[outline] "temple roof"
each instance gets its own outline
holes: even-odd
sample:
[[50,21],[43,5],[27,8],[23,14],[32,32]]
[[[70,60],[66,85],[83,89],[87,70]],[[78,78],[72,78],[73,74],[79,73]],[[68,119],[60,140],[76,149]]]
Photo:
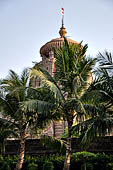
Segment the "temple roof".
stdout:
[[[64,37],[66,37],[67,32],[65,27],[64,26],[64,18],[62,18],[62,25],[60,29],[59,33],[61,37],[60,38],[52,39],[52,40],[48,42],[40,48],[40,54],[42,55],[46,55],[46,57],[49,53],[49,52],[53,50],[53,48],[58,48],[63,46],[64,42]],[[75,45],[79,44],[79,43],[69,38],[67,38],[68,43],[71,44],[75,44]]]
[[[58,38],[54,39],[48,42],[40,48],[40,54],[47,55],[48,55],[49,52],[53,50],[53,48],[58,48],[63,46],[64,42],[64,38]],[[68,43],[71,44],[75,44],[75,45],[79,44],[79,43],[69,38],[67,38]]]

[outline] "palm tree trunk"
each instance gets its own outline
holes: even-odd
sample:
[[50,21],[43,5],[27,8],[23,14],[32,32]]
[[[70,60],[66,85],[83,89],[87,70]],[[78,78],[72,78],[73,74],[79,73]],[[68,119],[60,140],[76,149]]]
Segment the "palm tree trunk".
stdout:
[[68,121],[68,136],[66,146],[66,154],[64,164],[63,170],[70,170],[70,162],[71,148],[71,131],[72,125],[72,121]]
[[23,162],[24,162],[25,148],[25,130],[22,130],[20,140],[20,148],[19,159],[16,166],[15,170],[21,170],[22,168]]
[[86,170],[86,162],[84,165],[84,170]]
[[4,139],[1,143],[1,155],[4,155],[5,151],[5,143]]
[[84,170],[86,170],[86,161],[84,159]]

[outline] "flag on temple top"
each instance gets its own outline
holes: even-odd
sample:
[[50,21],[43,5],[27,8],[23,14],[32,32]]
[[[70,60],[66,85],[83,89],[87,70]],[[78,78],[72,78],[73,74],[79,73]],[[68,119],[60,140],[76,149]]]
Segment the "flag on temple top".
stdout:
[[61,8],[61,14],[64,15],[64,8]]

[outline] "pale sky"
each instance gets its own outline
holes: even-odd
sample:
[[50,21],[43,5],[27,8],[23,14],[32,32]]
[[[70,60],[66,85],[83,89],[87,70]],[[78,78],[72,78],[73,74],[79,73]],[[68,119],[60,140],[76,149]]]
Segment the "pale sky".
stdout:
[[39,51],[41,46],[52,39],[60,37],[58,32],[61,26],[61,8],[63,7],[65,11],[65,26],[67,30],[67,35],[70,38],[79,42],[83,40],[83,44],[88,44],[88,48],[87,55],[94,56],[100,51],[101,52],[106,49],[113,52],[113,0],[0,0],[0,78],[7,76],[9,69],[12,69],[18,73],[19,73],[26,67],[30,67],[33,65],[32,62],[35,61],[39,62],[41,60]]

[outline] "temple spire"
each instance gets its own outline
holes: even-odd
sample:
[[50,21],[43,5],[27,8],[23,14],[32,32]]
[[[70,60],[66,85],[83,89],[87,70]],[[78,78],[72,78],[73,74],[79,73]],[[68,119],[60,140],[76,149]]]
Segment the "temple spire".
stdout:
[[60,29],[59,33],[62,39],[63,38],[64,38],[67,32],[66,33],[66,28],[64,26],[64,8],[61,8],[62,18],[62,25]]

